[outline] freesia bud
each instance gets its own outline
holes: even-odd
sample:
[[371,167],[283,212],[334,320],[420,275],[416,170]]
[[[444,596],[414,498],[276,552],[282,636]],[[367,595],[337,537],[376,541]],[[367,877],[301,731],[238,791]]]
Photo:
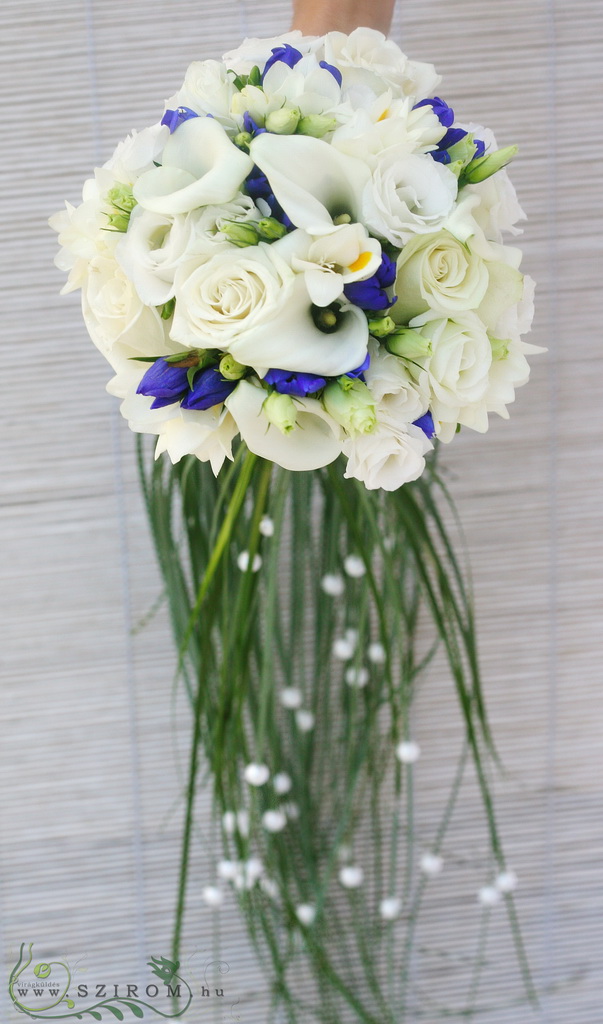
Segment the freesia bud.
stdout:
[[325,389],[323,395],[323,402],[328,413],[352,436],[368,433],[374,430],[376,423],[376,417],[374,400],[368,387],[361,380],[350,378],[345,378],[345,391],[339,380],[328,385]]
[[298,134],[306,135],[316,138],[321,138],[330,132],[335,130],[337,126],[336,119],[320,114],[311,114],[301,118],[297,127]]
[[294,134],[300,121],[300,109],[283,107],[279,110],[270,112],[266,117],[265,122],[265,126],[268,132],[281,135],[285,135]]
[[501,149],[473,161],[468,165],[463,174],[463,178],[465,183],[475,184],[485,180],[492,175],[505,166],[514,158],[518,151],[518,145],[512,145]]
[[283,434],[287,435],[295,428],[297,421],[297,413],[295,405],[290,395],[279,393],[275,391],[268,395],[263,404],[263,409],[266,416],[270,423],[278,428]]
[[227,221],[219,221],[219,229],[227,238],[230,242],[239,247],[254,246],[258,244],[258,233],[254,223],[248,222]]
[[226,353],[221,359],[219,365],[219,369],[222,376],[227,380],[237,380],[244,376],[246,370],[245,366],[237,361],[230,353]]
[[243,131],[234,136],[233,141],[234,145],[239,148],[246,149],[251,141],[253,136],[249,132]]
[[388,350],[395,355],[405,358],[413,359],[424,358],[430,355],[431,351],[431,342],[418,331],[412,328],[403,328],[397,330],[388,337],[387,344]]

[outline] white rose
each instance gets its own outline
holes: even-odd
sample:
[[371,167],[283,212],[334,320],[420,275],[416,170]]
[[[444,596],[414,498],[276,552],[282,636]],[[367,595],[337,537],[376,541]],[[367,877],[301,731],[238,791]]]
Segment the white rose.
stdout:
[[118,343],[142,355],[156,355],[166,351],[166,327],[157,310],[145,305],[138,295],[132,283],[114,259],[96,258],[89,264],[89,272],[82,288],[82,307],[85,324],[93,341],[106,358],[111,360],[111,350]]
[[231,123],[230,110],[232,99],[237,90],[234,84],[233,76],[228,74],[228,70],[222,62],[214,60],[193,61],[187,68],[183,84],[176,94],[166,101],[166,108],[175,109],[181,106],[187,107],[202,115],[209,115],[229,124]]
[[263,411],[263,406],[267,393],[263,388],[242,380],[224,403],[237,424],[241,437],[251,451],[289,470],[309,470],[319,468],[333,462],[341,452],[341,428],[326,412],[318,400],[307,398],[296,398],[297,426],[285,433],[269,422]]
[[170,217],[137,207],[132,211],[127,233],[120,236],[115,255],[121,266],[133,282],[142,300],[149,305],[161,305],[173,297],[175,272],[181,264],[198,256],[210,257],[220,251],[232,251],[232,246],[220,232],[219,224],[223,220],[245,221],[251,219],[258,220],[260,215],[251,198],[241,195],[236,201],[220,206],[210,206],[184,214]]
[[431,395],[429,404],[439,437],[445,441],[452,440],[457,423],[483,429],[468,420],[473,418],[471,409],[480,405],[488,387],[489,373],[492,361],[492,348],[484,326],[476,314],[471,312],[456,315],[452,318],[433,319],[433,313],[429,312],[412,320],[410,326],[418,329],[421,335],[431,342],[431,355],[416,361],[427,370],[428,380]]
[[383,79],[394,87],[398,94],[420,97],[432,96],[441,79],[431,64],[410,61],[394,42],[388,39],[380,32],[373,29],[360,27],[347,36],[341,32],[331,32],[326,35],[324,41],[326,61],[339,67],[343,74],[345,89],[367,87],[378,93],[383,91]]
[[236,196],[242,183],[253,167],[253,160],[232,143],[221,124],[211,117],[196,117],[185,120],[167,140],[161,159],[162,165],[146,172],[139,178],[134,187],[134,196],[143,208],[167,215],[185,213],[202,206],[229,202]]
[[397,323],[407,324],[414,316],[431,309],[445,314],[477,309],[485,296],[490,280],[485,262],[467,245],[463,245],[446,230],[430,235],[416,235],[407,242],[398,258],[395,291],[398,300],[389,313]]
[[355,478],[363,482],[368,489],[380,488],[389,491],[396,490],[405,483],[418,478],[424,470],[426,452],[433,447],[423,432],[411,424],[405,427],[389,417],[386,411],[378,409],[378,423],[374,432],[343,441],[343,452],[348,458],[348,463],[344,474],[346,478]]
[[426,155],[409,154],[403,146],[389,148],[379,157],[372,176],[372,181],[365,187],[362,204],[363,214],[360,218],[374,233],[387,239],[400,248],[416,233],[432,232],[439,227],[452,210],[458,192],[458,183],[454,174],[447,168]]
[[177,271],[175,281],[176,306],[171,336],[184,344],[208,346],[229,350],[234,340],[242,334],[260,325],[272,322],[279,311],[288,301],[293,285],[294,273],[285,261],[278,258],[278,247],[262,243],[242,249],[231,248],[208,259],[188,263]]

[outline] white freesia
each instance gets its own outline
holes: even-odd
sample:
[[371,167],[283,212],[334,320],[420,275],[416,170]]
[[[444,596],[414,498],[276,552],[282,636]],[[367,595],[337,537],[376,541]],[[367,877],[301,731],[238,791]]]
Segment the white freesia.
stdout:
[[326,60],[340,68],[343,74],[343,83],[346,90],[363,87],[382,92],[383,79],[403,94],[421,98],[432,95],[441,79],[431,64],[410,61],[394,42],[375,29],[360,27],[348,35],[341,32],[330,32],[325,37],[324,43]]
[[119,235],[118,233],[105,230],[108,223],[106,211],[95,179],[88,179],[83,186],[83,202],[76,207],[66,201],[65,208],[49,218],[49,224],[52,229],[58,232],[61,249],[55,258],[55,264],[60,270],[69,272],[68,280],[61,290],[61,294],[65,294],[83,286],[89,270],[90,262],[97,257],[112,259]]
[[232,251],[232,246],[220,229],[220,224],[226,221],[245,222],[249,220],[259,220],[260,215],[252,200],[242,195],[230,203],[207,207],[171,217],[144,209],[138,205],[132,212],[127,233],[121,236],[116,248],[116,259],[133,282],[142,300],[149,305],[160,305],[173,297],[175,272],[180,265],[202,255],[207,259],[221,251]]
[[430,394],[429,406],[433,416],[438,436],[444,441],[450,441],[454,435],[457,422],[483,432],[487,429],[487,415],[475,419],[473,410],[480,407],[488,387],[488,377],[492,361],[492,348],[484,326],[476,314],[471,312],[455,314],[454,318],[434,318],[433,313],[428,312],[411,321],[411,327],[417,328],[423,336],[431,341],[431,356],[417,360],[427,371]]
[[99,257],[90,261],[87,275],[82,287],[82,309],[85,323],[92,340],[106,358],[111,359],[111,351],[117,342],[142,355],[158,355],[166,350],[166,328],[157,310],[143,303],[130,280],[114,259]]
[[195,117],[184,121],[168,139],[162,154],[162,165],[154,168],[141,175],[134,187],[135,198],[144,208],[167,215],[185,213],[203,205],[225,203],[234,199],[242,183],[253,167],[252,160],[232,143],[221,124],[212,117]]
[[405,245],[397,261],[397,275],[395,288],[397,302],[389,313],[396,322],[406,324],[414,317],[430,309],[446,314],[479,308],[488,288],[489,278],[487,266],[480,256],[472,250],[469,244],[463,245],[447,231],[441,231],[434,234],[413,236]]
[[296,232],[302,245],[307,245],[307,250],[302,256],[303,248],[296,250],[301,254],[291,257],[294,270],[304,272],[306,285],[311,300],[318,306],[327,306],[341,296],[345,284],[370,277],[377,271],[381,263],[381,244],[375,239],[370,238],[362,224],[342,224],[330,234],[313,239],[304,232]]
[[386,409],[382,407],[377,409],[378,417],[377,428],[371,433],[346,439],[343,444],[343,453],[349,458],[345,473],[346,478],[355,478],[363,482],[368,489],[396,490],[405,483],[418,478],[423,472],[425,463],[424,456],[432,447],[424,432],[411,424],[407,425],[400,424],[395,417],[391,417]]
[[269,424],[262,410],[267,391],[246,381],[241,381],[225,402],[248,448],[257,455],[269,459],[286,469],[295,470],[308,470],[320,468],[334,461],[341,452],[341,429],[327,414],[319,401],[307,398],[296,399],[297,413],[297,427],[285,435],[276,427]]
[[248,84],[239,92],[234,95],[231,106],[232,114],[240,119],[245,112],[249,112],[258,124],[263,125],[268,114],[286,107],[297,109],[302,116],[328,113],[332,116],[337,116],[341,110],[341,91],[337,80],[331,72],[321,67],[315,55],[311,54],[302,58],[292,69],[285,62],[279,61],[271,66],[264,77],[261,88]]
[[276,198],[294,225],[313,235],[327,234],[334,230],[333,218],[346,214],[353,221],[361,221],[360,212],[363,190],[369,179],[369,170],[361,161],[342,153],[322,140],[303,136],[279,136],[266,133],[255,138],[250,145],[250,154],[254,162],[266,175]]
[[400,248],[416,233],[426,233],[438,228],[451,212],[457,195],[458,183],[454,174],[446,167],[426,155],[409,154],[403,146],[387,149],[379,158],[372,173],[372,181],[364,188],[361,219],[376,235],[384,237]]

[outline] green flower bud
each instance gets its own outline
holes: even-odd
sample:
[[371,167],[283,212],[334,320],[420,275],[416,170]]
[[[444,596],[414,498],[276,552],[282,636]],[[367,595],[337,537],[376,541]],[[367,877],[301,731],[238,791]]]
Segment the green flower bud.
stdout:
[[462,160],[456,160],[447,165],[446,164],[447,169],[453,173],[457,179],[459,179],[465,165]]
[[397,325],[390,316],[386,316],[379,319],[369,319],[368,322],[369,331],[375,338],[382,338],[387,336],[397,329]]
[[323,393],[323,403],[328,413],[352,436],[373,432],[376,425],[376,417],[374,400],[367,385],[358,379],[346,377],[342,377],[326,386]]
[[510,339],[499,339],[489,336],[492,349],[492,356],[493,360],[503,360],[507,358],[510,344]]
[[333,131],[337,128],[337,123],[336,119],[320,114],[311,114],[300,118],[297,128],[297,133],[317,138],[322,138],[328,133]]
[[123,213],[130,213],[137,204],[137,200],[133,196],[132,186],[120,184],[110,189],[107,195],[107,199],[110,204]]
[[130,215],[129,213],[113,213],[111,214],[107,214],[108,222],[108,229],[124,233],[127,232]]
[[234,136],[233,141],[236,146],[240,148],[248,148],[249,144],[252,139],[252,135],[248,132],[243,131]]
[[287,232],[286,227],[273,217],[267,217],[257,222],[256,227],[260,237],[264,239],[273,240],[283,237]]
[[486,179],[508,164],[518,152],[518,145],[512,145],[496,151],[471,162],[466,168],[463,173],[463,182],[473,184],[478,183]]
[[175,296],[167,301],[161,306],[160,311],[160,315],[163,320],[169,320],[174,313],[175,305]]
[[469,133],[448,149],[451,163],[460,161],[464,167],[472,161],[477,149],[472,133]]
[[431,342],[421,334],[418,330],[411,328],[398,328],[395,332],[390,334],[386,343],[388,350],[395,355],[405,358],[412,359],[416,359],[428,357],[431,353]]
[[219,369],[223,377],[228,380],[237,380],[244,376],[246,369],[244,365],[239,363],[230,353],[226,353],[220,360],[219,365]]
[[289,434],[297,425],[297,411],[293,400],[290,395],[280,393],[273,391],[268,395],[263,404],[263,410],[269,422],[280,430],[285,435]]
[[281,135],[287,135],[294,134],[300,121],[300,109],[283,107],[279,110],[273,111],[268,114],[265,119],[265,126],[268,132]]
[[244,247],[257,245],[259,236],[254,222],[244,222],[220,220],[218,224],[219,229],[227,238],[231,242],[238,247]]
[[207,355],[206,350],[200,349],[192,349],[190,350],[162,357],[166,363],[177,366],[181,368],[190,367],[199,367]]

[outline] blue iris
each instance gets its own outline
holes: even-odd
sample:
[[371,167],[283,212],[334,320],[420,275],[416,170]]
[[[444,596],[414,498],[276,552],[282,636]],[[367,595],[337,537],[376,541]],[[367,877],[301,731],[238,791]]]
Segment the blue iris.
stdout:
[[344,286],[344,293],[350,302],[365,310],[372,311],[382,310],[390,306],[396,300],[389,296],[386,290],[394,284],[396,277],[396,263],[383,252],[381,264],[376,273],[367,279],[362,281],[352,282]]
[[412,423],[421,429],[430,440],[435,436],[435,428],[432,415],[429,411]]
[[445,127],[450,127],[454,121],[454,111],[450,108],[446,102],[438,97],[422,100],[414,105],[413,110],[427,105],[431,105],[434,113],[438,118],[441,124]]
[[222,403],[231,393],[238,384],[238,380],[226,380],[222,375],[218,367],[211,367],[204,370],[195,376],[193,387],[183,400],[181,404],[184,409],[205,410]]
[[272,48],[272,55],[267,61],[262,74],[262,82],[269,69],[277,62],[282,62],[291,68],[295,66],[302,58],[302,53],[289,44],[285,44],[278,47]]
[[171,134],[185,121],[200,116],[190,108],[183,106],[173,110],[166,110],[161,122],[162,125],[168,125]]
[[188,391],[188,383],[187,379],[188,367],[180,367],[167,362],[164,358],[158,358],[145,373],[137,389],[136,393],[155,398],[150,408],[160,408],[174,403],[181,400]]
[[274,387],[277,392],[299,397],[304,397],[320,390],[326,385],[326,379],[315,374],[301,372],[297,373],[279,369],[270,369],[264,378],[267,383]]
[[337,82],[340,87],[342,84],[342,75],[338,68],[322,60],[319,66],[324,69],[330,72],[333,76]]

